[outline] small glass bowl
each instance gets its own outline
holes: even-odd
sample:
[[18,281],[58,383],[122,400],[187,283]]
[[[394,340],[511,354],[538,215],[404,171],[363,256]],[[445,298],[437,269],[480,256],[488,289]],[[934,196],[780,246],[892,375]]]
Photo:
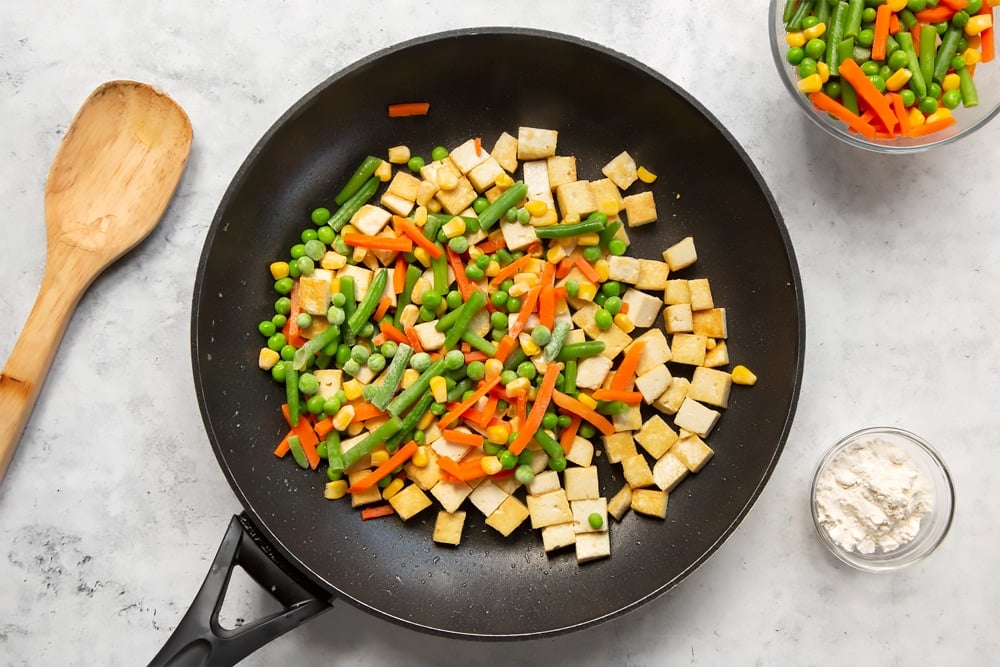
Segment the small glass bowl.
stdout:
[[[873,427],[860,430],[841,439],[823,457],[812,479],[811,492],[811,511],[816,531],[824,545],[841,561],[860,570],[870,572],[883,572],[897,570],[927,557],[940,545],[950,528],[954,511],[954,489],[951,477],[942,459],[928,443],[915,434],[893,427]],[[933,507],[921,520],[918,532],[914,538],[895,549],[885,552],[877,546],[873,553],[866,554],[846,549],[833,539],[821,521],[817,500],[817,486],[822,474],[835,457],[850,446],[877,439],[886,441],[902,448],[924,474],[932,487]]]
[[[870,140],[855,132],[850,131],[843,122],[815,108],[807,96],[798,90],[796,68],[786,60],[788,45],[785,40],[786,33],[783,20],[785,0],[769,0],[769,36],[773,59],[783,84],[797,105],[813,123],[828,134],[848,144],[882,154],[905,154],[924,151],[936,146],[947,145],[971,134],[984,126],[1000,112],[1000,57],[991,62],[977,65],[975,80],[980,104],[971,108],[959,107],[952,112],[956,123],[938,132],[918,137],[875,138]],[[1000,16],[995,16],[995,20],[1000,21]]]

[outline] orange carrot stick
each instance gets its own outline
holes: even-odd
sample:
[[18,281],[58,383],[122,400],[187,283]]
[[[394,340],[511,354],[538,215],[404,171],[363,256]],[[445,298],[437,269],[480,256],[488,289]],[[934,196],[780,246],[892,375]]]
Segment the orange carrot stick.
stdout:
[[869,139],[874,137],[875,133],[875,128],[855,114],[849,109],[824,93],[820,92],[809,94],[809,99],[817,109],[824,111],[833,115],[853,129]]
[[326,437],[333,428],[332,417],[328,417],[316,422],[313,428],[317,436],[322,439]]
[[462,262],[461,257],[450,249],[447,249],[446,254],[456,279],[459,291],[461,293],[463,300],[467,300],[478,287],[467,276],[465,272],[465,267]]
[[467,364],[475,361],[484,361],[490,358],[483,352],[476,350],[464,352],[465,363]]
[[[991,62],[995,57],[995,48],[994,27],[992,26],[980,32],[980,40],[981,62]],[[984,2],[978,14],[988,14],[992,16],[993,8],[988,3]]]
[[502,267],[500,271],[490,281],[490,285],[494,286],[498,285],[508,278],[512,277],[521,270],[524,265],[531,261],[532,258],[527,254],[512,262],[505,267]]
[[362,520],[369,520],[389,516],[395,513],[395,511],[392,506],[388,504],[372,506],[363,508],[360,513]]
[[968,4],[968,0],[939,0],[939,5],[943,5],[949,7],[956,12],[964,9]]
[[424,352],[418,336],[413,325],[404,326],[404,333],[408,343],[413,349],[415,353]]
[[948,116],[930,123],[926,123],[912,128],[907,136],[915,137],[928,135],[946,128],[954,124],[957,120],[952,116]]
[[430,106],[428,102],[412,102],[408,103],[402,103],[390,104],[388,107],[388,117],[394,117],[421,116],[427,114]]
[[360,401],[352,404],[355,411],[350,423],[357,423],[366,421],[370,419],[376,418],[384,415],[384,412],[380,410],[375,406],[368,402]]
[[383,463],[370,473],[347,489],[349,493],[357,493],[366,490],[390,474],[396,469],[408,461],[417,450],[418,446],[416,442],[412,440],[405,445],[392,455]]
[[441,433],[444,438],[451,442],[461,444],[472,447],[479,447],[483,445],[483,439],[481,435],[474,433],[469,433],[452,429],[442,429]]
[[554,288],[550,286],[544,286],[539,295],[539,302],[538,311],[539,323],[551,330],[554,324],[555,306],[556,302]]
[[381,333],[389,340],[391,340],[397,343],[403,343],[410,344],[405,334],[397,329],[397,328],[390,323],[386,322],[382,322],[379,326]]
[[910,132],[911,128],[909,121],[909,116],[907,112],[901,94],[893,92],[889,94],[893,109],[900,124],[900,132],[905,136]]
[[851,84],[858,96],[864,99],[875,111],[888,132],[892,132],[896,124],[896,118],[885,98],[863,72],[853,59],[845,59],[840,65],[840,76]]
[[423,232],[403,216],[393,216],[393,222],[399,230],[401,232],[411,239],[414,244],[422,248],[433,258],[438,258],[444,253],[439,245],[426,237]]
[[405,286],[405,276],[407,265],[403,255],[397,256],[393,274],[393,291],[396,295],[401,294]]
[[598,389],[593,392],[592,396],[595,400],[604,401],[620,401],[630,404],[640,404],[643,398],[641,392],[615,389]]
[[518,432],[513,442],[508,447],[511,453],[519,455],[541,426],[542,421],[553,394],[556,381],[559,373],[562,369],[561,364],[553,363],[546,367],[541,384],[538,389],[534,403],[525,423]]
[[636,369],[639,362],[644,351],[645,345],[645,340],[636,340],[626,352],[610,384],[610,389],[625,391],[630,390],[634,382]]
[[438,423],[438,427],[443,429],[461,417],[464,412],[471,407],[483,396],[499,383],[500,379],[499,375],[491,380],[484,380],[468,399],[460,403],[454,408],[442,416]]
[[603,435],[613,435],[616,431],[615,426],[603,416],[585,405],[575,398],[558,391],[554,391],[552,399],[559,407],[581,417],[586,420],[600,431]]
[[890,19],[893,13],[888,4],[880,4],[876,11],[876,18],[874,28],[874,38],[871,49],[871,56],[873,60],[885,60],[887,43],[890,30]]
[[560,435],[560,444],[563,450],[564,454],[568,454],[573,444],[579,428],[582,422],[582,418],[578,416],[574,416],[569,426],[562,431]]
[[901,25],[899,21],[897,13],[892,13],[890,17],[889,24],[889,33],[893,35],[897,34],[901,29]]
[[587,279],[595,284],[601,282],[599,275],[592,265],[583,258],[582,255],[574,255],[574,261],[576,265]]
[[378,304],[373,314],[373,318],[377,321],[381,320],[392,305],[392,301],[388,295],[383,295]]
[[914,13],[919,23],[939,23],[945,21],[950,21],[956,11],[942,3],[936,7],[931,7]]
[[534,309],[539,297],[543,285],[540,283],[530,289],[525,296],[522,306],[514,323],[509,330],[511,336],[518,336],[524,329]]
[[366,248],[376,250],[385,250],[403,252],[410,252],[413,247],[413,241],[409,238],[378,236],[369,236],[364,234],[354,233],[347,233],[342,235],[344,242],[349,246]]
[[506,360],[509,355],[517,346],[517,339],[509,335],[505,335],[501,340],[497,346],[497,349],[495,357],[502,362]]
[[474,137],[474,145],[477,157],[482,154],[482,141],[481,137]]

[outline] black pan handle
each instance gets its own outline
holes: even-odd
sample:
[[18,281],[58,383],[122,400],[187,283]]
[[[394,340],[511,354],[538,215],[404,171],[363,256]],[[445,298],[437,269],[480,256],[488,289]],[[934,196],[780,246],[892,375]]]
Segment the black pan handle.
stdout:
[[[329,596],[292,577],[275,553],[262,540],[244,515],[234,515],[218,552],[201,587],[190,607],[167,642],[150,663],[150,667],[173,666],[234,665],[264,645],[331,607]],[[238,563],[250,577],[284,606],[283,610],[236,629],[223,628],[219,621],[219,614],[233,569]]]

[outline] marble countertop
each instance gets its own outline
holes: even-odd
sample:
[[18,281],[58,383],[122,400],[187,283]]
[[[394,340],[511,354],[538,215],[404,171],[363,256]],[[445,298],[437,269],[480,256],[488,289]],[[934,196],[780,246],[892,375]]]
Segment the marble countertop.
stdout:
[[[765,1],[734,3],[723,12],[699,2],[414,2],[340,3],[254,2],[53,2],[7,4],[0,30],[0,194],[6,211],[0,220],[0,360],[9,354],[39,288],[44,262],[43,189],[50,161],[74,112],[90,91],[107,79],[130,78],[158,84],[188,111],[196,134],[193,152],[175,200],[152,237],[98,279],[79,304],[0,494],[0,665],[143,664],[153,656],[174,628],[200,585],[230,517],[241,509],[211,453],[198,411],[189,364],[190,305],[199,251],[219,200],[248,151],[289,105],[341,67],[376,50],[431,31],[483,25],[519,25],[561,31],[612,47],[648,64],[688,90],[731,131],[769,184],[787,225],[801,269],[807,319],[805,370],[798,409],[784,453],[755,508],[722,548],[681,586],[630,614],[579,633],[521,643],[485,644],[429,636],[391,625],[344,604],[264,647],[243,664],[443,665],[606,664],[981,664],[1000,651],[1000,595],[992,565],[1000,544],[993,498],[1000,461],[995,410],[987,401],[1000,394],[1000,346],[995,335],[1000,294],[1000,237],[996,233],[994,165],[1000,164],[1000,124],[994,122],[974,138],[929,153],[889,158],[852,149],[818,133],[785,97],[768,52]],[[822,451],[847,432],[879,423],[914,430],[936,445],[951,468],[959,499],[951,534],[933,557],[895,575],[869,575],[851,570],[826,553],[813,532],[807,502],[810,477]],[[236,582],[226,614],[242,618],[260,597]]]

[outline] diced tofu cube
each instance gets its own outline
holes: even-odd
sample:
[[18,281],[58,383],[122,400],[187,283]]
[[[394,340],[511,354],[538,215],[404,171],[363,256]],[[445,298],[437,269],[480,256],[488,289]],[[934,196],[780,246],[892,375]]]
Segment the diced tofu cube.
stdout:
[[607,557],[611,555],[609,531],[577,534],[575,543],[577,564],[579,564]]
[[[647,331],[635,339],[634,343],[640,341],[644,341],[644,349],[636,368],[637,374],[642,375],[669,361],[671,357],[670,346],[663,332],[658,327]],[[625,348],[628,350],[632,344]]]
[[639,276],[635,284],[636,288],[647,290],[665,290],[668,281],[669,267],[666,263],[657,260],[639,259]]
[[479,192],[483,192],[495,185],[496,179],[505,172],[496,159],[490,156],[468,172],[468,177],[474,188]]
[[638,259],[622,255],[623,256],[610,255],[608,262],[609,267],[608,276],[609,280],[613,280],[630,284],[634,284],[639,280],[640,264]]
[[621,297],[623,303],[628,303],[628,316],[636,326],[644,328],[652,326],[660,313],[662,301],[658,298],[636,289],[629,287]]
[[710,285],[709,280],[704,278],[692,279],[688,281],[688,285],[690,294],[690,301],[692,309],[696,311],[710,309],[714,307],[714,301]]
[[620,522],[630,508],[632,496],[632,489],[626,482],[619,490],[608,502],[608,513]]
[[706,355],[704,363],[704,367],[717,368],[727,366],[730,362],[727,345],[724,340],[716,341],[715,346],[706,351]]
[[637,390],[642,394],[645,401],[651,404],[665,392],[673,380],[672,375],[666,365],[662,364],[636,377],[635,385]]
[[408,484],[396,494],[392,495],[389,499],[389,503],[400,517],[405,521],[417,514],[431,505],[432,501],[419,487],[414,484]]
[[704,367],[696,367],[693,373],[688,395],[691,399],[720,408],[726,408],[732,385],[732,377],[730,373]]
[[693,323],[692,312],[690,304],[685,303],[668,305],[663,311],[664,323],[664,327],[667,333],[673,334],[680,333],[693,333]]
[[564,472],[564,488],[567,499],[571,501],[600,498],[598,471],[594,465],[586,467],[567,467]]
[[302,276],[299,280],[298,300],[302,310],[311,315],[326,315],[330,304],[332,273],[324,269],[316,269],[313,276]]
[[576,540],[576,533],[573,522],[566,523],[543,527],[541,530],[544,550],[548,552],[554,551],[569,546],[574,545]]
[[437,331],[436,326],[437,320],[420,323],[414,326],[414,330],[420,342],[422,348],[426,351],[432,351],[440,349],[444,344],[446,337],[446,333]]
[[390,220],[392,214],[387,210],[381,207],[370,204],[365,204],[351,217],[350,224],[361,233],[371,236],[377,235]]
[[551,188],[555,188],[563,184],[577,181],[577,169],[575,156],[551,156],[545,159],[548,173],[548,178]]
[[709,338],[726,338],[727,334],[726,313],[725,308],[711,308],[711,309],[695,311],[692,315],[692,328],[694,332],[705,336]]
[[518,166],[517,155],[518,146],[516,137],[506,132],[502,132],[493,147],[491,154],[506,172],[511,173],[515,172]]
[[531,528],[538,528],[572,521],[573,516],[564,489],[559,489],[540,495],[528,495],[526,499],[528,511],[531,518]]
[[552,194],[552,188],[549,178],[549,173],[546,160],[532,160],[524,162],[522,166],[523,174],[523,181],[527,189],[527,199],[543,201],[553,207],[554,201]]
[[576,383],[578,387],[586,389],[595,389],[600,388],[612,367],[613,363],[612,359],[601,355],[597,355],[580,359],[577,368],[577,378]]
[[462,174],[467,174],[475,167],[490,157],[490,154],[480,148],[477,151],[477,142],[473,139],[469,139],[449,152],[449,157],[454,164]]
[[[493,481],[498,487],[509,495],[514,493],[521,485],[513,475],[494,480]],[[547,460],[547,456],[541,455],[535,457]]]
[[510,535],[529,515],[527,507],[514,496],[510,495],[484,522],[499,532],[506,537]]
[[634,441],[633,436],[631,432],[616,432],[615,434],[603,436],[604,451],[610,463],[619,463],[628,458],[634,456],[638,453]]
[[[577,500],[571,503],[571,507],[573,514],[574,529],[577,534],[597,532],[606,532],[608,528],[607,513],[608,515],[608,506],[607,499],[599,496],[598,498]],[[590,514],[598,514],[602,520],[600,526],[596,528],[590,524],[589,520]]]
[[672,452],[667,452],[655,462],[652,469],[655,485],[662,490],[669,493],[686,477],[689,471],[686,465]]
[[337,369],[317,369],[312,371],[318,382],[318,395],[326,399],[331,398],[342,388],[342,371]]
[[624,476],[629,485],[634,489],[649,486],[653,484],[654,480],[651,469],[644,455],[640,452],[621,461]]
[[630,228],[641,226],[656,221],[657,215],[653,193],[649,190],[636,194],[624,197],[625,211],[626,220]]
[[626,412],[612,416],[612,423],[614,424],[616,431],[634,431],[641,428],[643,421],[640,407],[632,404]]
[[678,333],[673,335],[671,342],[671,357],[674,362],[696,366],[700,366],[704,363],[707,341],[707,337],[703,335],[684,333]]
[[591,213],[597,210],[597,204],[594,198],[588,182],[584,180],[578,180],[569,183],[565,183],[556,188],[556,200],[563,218],[578,216],[581,220]]
[[622,190],[627,190],[637,179],[637,166],[634,159],[627,151],[623,151],[606,164],[601,170],[604,175],[614,182],[615,185]]
[[668,499],[668,494],[662,490],[646,489],[635,489],[632,496],[631,509],[635,512],[662,519],[665,518],[666,514]]
[[489,516],[499,507],[509,494],[498,486],[491,479],[486,479],[478,484],[469,496],[470,502],[485,516]]
[[[362,491],[350,494],[352,507],[356,507],[381,501],[381,490],[377,485],[373,485]],[[348,483],[351,487],[369,474],[369,470],[365,469],[354,470],[348,473]]]
[[462,176],[458,181],[455,187],[447,190],[443,189],[437,191],[434,196],[440,203],[443,209],[448,213],[452,215],[459,215],[477,199],[478,194],[467,177]]
[[428,457],[428,462],[426,466],[417,466],[410,461],[403,467],[408,479],[419,486],[423,490],[428,491],[441,481],[441,472],[437,463],[438,455],[429,447],[424,447],[425,451]]
[[607,358],[612,360],[632,342],[632,338],[616,325],[612,324],[607,330],[601,332],[593,339],[605,343],[605,348],[601,354]]
[[396,172],[389,184],[386,191],[412,202],[416,200],[420,189],[421,179],[408,172],[400,170]]
[[553,470],[548,470],[536,474],[534,478],[526,487],[529,494],[534,495],[543,495],[561,488],[559,476],[557,472]]
[[698,472],[708,461],[713,456],[714,452],[703,440],[696,435],[690,435],[678,440],[671,449],[671,453],[679,459],[687,468],[691,472]]
[[432,538],[434,542],[442,544],[456,545],[460,544],[462,532],[466,515],[466,511],[460,511],[452,513],[444,511],[439,511],[436,519]]
[[687,279],[670,279],[667,282],[664,292],[664,303],[668,305],[681,304],[690,304],[690,291]]
[[434,496],[446,511],[456,513],[464,500],[470,495],[473,489],[470,485],[463,481],[449,481],[441,480],[430,489],[430,493]]
[[671,271],[678,271],[694,264],[697,260],[697,254],[693,237],[689,236],[676,243],[663,252],[663,256]]
[[658,459],[668,452],[673,445],[678,439],[678,435],[659,415],[655,415],[644,423],[641,429],[635,433],[634,438],[654,459]]
[[665,392],[653,402],[653,406],[665,414],[676,414],[687,395],[690,383],[688,379],[684,377],[674,377],[671,383]]
[[590,441],[577,435],[572,443],[569,451],[565,456],[566,460],[578,466],[587,467],[591,465],[594,454],[594,444]]
[[430,448],[440,457],[447,457],[459,462],[466,457],[472,448],[467,445],[450,441],[443,437],[439,437],[431,441]]
[[613,208],[616,213],[624,210],[624,200],[616,184],[608,178],[604,178],[590,181],[590,187],[599,210],[610,216],[609,211]]
[[720,417],[721,413],[706,406],[691,398],[689,389],[689,394],[674,417],[674,422],[677,427],[698,435],[704,437],[710,432]]
[[555,155],[557,145],[558,131],[554,130],[528,127],[523,126],[518,128],[517,147],[517,156],[519,160],[535,160]]
[[538,240],[534,227],[527,225],[523,225],[517,222],[510,222],[503,220],[500,223],[500,228],[503,235],[506,247],[511,250],[520,250],[526,248]]

